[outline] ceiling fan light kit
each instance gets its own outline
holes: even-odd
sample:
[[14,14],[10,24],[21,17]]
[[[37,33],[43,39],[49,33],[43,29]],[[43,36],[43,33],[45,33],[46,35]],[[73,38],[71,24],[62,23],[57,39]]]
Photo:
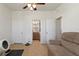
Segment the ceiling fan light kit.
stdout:
[[30,9],[31,10],[37,10],[36,7],[36,5],[34,4],[28,4],[28,6]]
[[29,8],[30,6],[31,8],[31,4],[27,4]]
[[27,3],[29,4],[25,4],[27,5],[22,8],[24,9],[28,8],[27,7],[31,9],[29,10],[33,10],[36,11],[37,9],[37,7],[35,6],[40,5],[45,5],[45,3]]
[[31,5],[34,7],[32,8],[36,8],[36,5],[35,4]]
[[33,10],[33,7],[30,7],[30,10]]

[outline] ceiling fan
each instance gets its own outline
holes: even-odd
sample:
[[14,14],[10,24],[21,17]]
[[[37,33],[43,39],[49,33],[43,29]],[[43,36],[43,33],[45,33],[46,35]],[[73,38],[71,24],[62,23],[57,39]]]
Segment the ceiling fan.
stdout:
[[45,5],[45,3],[30,3],[26,4],[23,8],[23,9],[30,8],[30,10],[32,10],[36,11],[37,9],[37,5]]

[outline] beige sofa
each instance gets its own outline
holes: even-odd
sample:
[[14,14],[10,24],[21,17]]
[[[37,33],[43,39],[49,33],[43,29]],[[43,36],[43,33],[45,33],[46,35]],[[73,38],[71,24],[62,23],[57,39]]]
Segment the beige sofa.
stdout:
[[51,56],[79,56],[79,33],[77,32],[64,32],[62,35],[60,40],[50,40],[50,43],[48,45],[48,55]]

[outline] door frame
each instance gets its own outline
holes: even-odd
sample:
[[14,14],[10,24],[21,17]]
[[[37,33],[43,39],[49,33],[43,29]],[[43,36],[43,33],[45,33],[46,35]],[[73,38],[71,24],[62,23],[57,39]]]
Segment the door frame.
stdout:
[[33,19],[32,22],[32,42],[33,40],[33,22],[34,20],[38,20],[39,22],[39,30],[38,30],[40,34],[38,35],[40,36],[39,41],[41,41],[41,20],[37,19]]
[[[63,26],[61,26],[62,20],[62,16],[58,16],[60,17],[57,17],[55,22],[56,24],[55,25],[56,33],[56,37],[54,38],[58,39],[57,32],[57,20],[61,21],[60,22],[60,34],[62,33],[61,30],[62,31],[61,27]],[[61,38],[61,35],[60,36]]]

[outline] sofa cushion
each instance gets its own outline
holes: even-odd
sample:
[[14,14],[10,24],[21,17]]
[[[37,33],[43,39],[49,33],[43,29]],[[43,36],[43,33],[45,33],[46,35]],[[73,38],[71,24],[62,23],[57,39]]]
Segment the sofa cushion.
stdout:
[[62,39],[72,42],[75,42],[73,43],[79,44],[79,33],[77,32],[64,32],[62,35]]
[[63,47],[71,52],[76,55],[79,55],[79,45],[69,41],[62,40],[61,42]]
[[49,40],[50,43],[48,44],[52,44],[55,45],[53,44],[57,45],[61,45],[61,40]]
[[63,47],[58,45],[48,45],[48,50],[53,54],[51,55],[60,56],[74,56],[74,54],[70,52]]
[[77,33],[68,32],[64,32],[62,35],[62,39],[68,40],[69,41],[73,41],[74,37],[75,39],[75,34]]
[[73,41],[74,43],[79,44],[79,33],[76,33],[75,35],[75,39]]

